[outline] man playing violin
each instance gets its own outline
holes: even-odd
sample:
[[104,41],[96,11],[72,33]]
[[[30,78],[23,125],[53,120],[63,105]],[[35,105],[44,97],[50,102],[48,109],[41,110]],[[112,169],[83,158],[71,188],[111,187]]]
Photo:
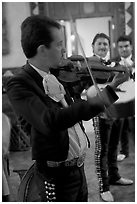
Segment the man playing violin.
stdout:
[[[93,118],[93,122],[95,133],[95,160],[96,170],[98,178],[100,191],[101,198],[105,201],[110,202],[114,201],[114,199],[111,193],[109,188],[110,184],[127,185],[131,184],[134,182],[132,180],[121,177],[118,171],[117,160],[117,151],[119,139],[119,134],[114,130],[118,130],[119,122],[119,120],[111,118],[108,113],[104,112],[98,116]],[[98,33],[94,38],[92,44],[93,52],[95,57],[99,58],[101,63],[111,66],[112,65],[110,59],[108,62],[109,56],[110,40],[108,36],[107,35],[103,33]],[[109,75],[108,73],[104,75],[104,80],[102,83],[110,82],[111,78],[110,73]],[[96,82],[100,84],[100,80],[99,77],[96,77]]]
[[[17,114],[22,116],[31,126],[32,159],[35,160],[35,180],[41,201],[70,202],[81,202],[88,201],[88,197],[87,184],[84,169],[84,163],[88,141],[80,122],[83,120],[89,120],[104,110],[104,106],[98,95],[92,96],[89,88],[87,92],[87,101],[81,99],[80,101],[74,102],[67,91],[54,75],[50,74],[50,67],[57,69],[62,56],[63,42],[61,25],[55,21],[46,17],[47,16],[34,15],[36,16],[31,16],[24,20],[21,26],[21,41],[23,50],[27,60],[26,65],[22,67],[21,72],[10,78],[7,84],[7,93],[15,111]],[[105,105],[107,107],[118,99],[115,90],[117,86],[127,80],[128,72],[124,73],[119,73],[114,79],[102,92],[105,99]]]

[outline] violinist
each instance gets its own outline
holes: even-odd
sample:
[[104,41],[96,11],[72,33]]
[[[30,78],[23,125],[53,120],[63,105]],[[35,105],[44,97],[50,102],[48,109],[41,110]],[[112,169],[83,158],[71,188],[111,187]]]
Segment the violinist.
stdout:
[[[119,135],[117,131],[115,130],[118,130],[119,120],[112,118],[111,119],[105,111],[98,116],[93,118],[93,124],[95,132],[95,160],[96,170],[98,178],[101,199],[107,202],[111,202],[115,200],[114,199],[110,191],[110,184],[127,185],[131,184],[134,182],[132,180],[121,177],[118,171],[117,160],[117,150],[119,139]],[[110,46],[110,40],[108,36],[106,34],[102,33],[98,33],[94,38],[92,43],[92,47],[94,55],[95,56],[99,59],[101,63],[111,66],[111,62],[108,58],[108,54]],[[110,81],[111,77],[109,74],[105,74],[104,79],[105,79],[103,83],[108,82]],[[96,78],[96,82],[100,84],[100,79]]]
[[[50,67],[57,69],[62,56],[63,41],[61,25],[57,22],[44,16],[36,15],[28,17],[24,20],[21,26],[21,41],[23,50],[27,60],[26,65],[22,67],[21,71],[10,79],[7,83],[7,93],[10,100],[17,115],[21,115],[31,126],[32,159],[35,160],[35,168],[34,173],[35,177],[35,181],[41,201],[68,202],[88,202],[88,194],[86,178],[84,170],[84,163],[88,141],[83,129],[79,122],[83,120],[90,120],[90,119],[104,110],[104,106],[98,95],[92,96],[89,88],[87,92],[87,101],[81,99],[80,101],[74,102],[63,85],[59,82],[55,76],[50,73]],[[107,107],[118,99],[115,89],[118,85],[127,80],[128,72],[124,73],[119,73],[110,84],[103,90],[102,94],[104,95],[106,108]]]

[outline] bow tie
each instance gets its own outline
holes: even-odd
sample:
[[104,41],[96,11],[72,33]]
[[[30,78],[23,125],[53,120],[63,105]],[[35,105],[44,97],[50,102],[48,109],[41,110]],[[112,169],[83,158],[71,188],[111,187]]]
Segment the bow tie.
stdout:
[[111,63],[111,61],[109,60],[107,61],[103,59],[100,59],[101,63],[102,63],[107,66],[108,65],[112,64]]
[[64,96],[66,93],[63,86],[57,79],[54,75],[50,74],[46,74],[43,78],[43,83],[44,89],[46,94],[55,101],[58,102],[62,100],[63,98],[64,100]]

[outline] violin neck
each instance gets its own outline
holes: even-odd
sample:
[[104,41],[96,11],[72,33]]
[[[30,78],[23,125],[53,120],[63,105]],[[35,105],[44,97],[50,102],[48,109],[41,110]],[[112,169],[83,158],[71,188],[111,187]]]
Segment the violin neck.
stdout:
[[125,68],[123,67],[118,67],[120,66],[116,67],[110,67],[104,66],[102,67],[91,67],[92,72],[93,71],[97,71],[108,72],[125,72]]

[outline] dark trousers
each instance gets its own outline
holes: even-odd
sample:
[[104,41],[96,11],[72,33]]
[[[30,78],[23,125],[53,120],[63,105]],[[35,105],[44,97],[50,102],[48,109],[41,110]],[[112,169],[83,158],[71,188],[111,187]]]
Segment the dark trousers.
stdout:
[[98,117],[96,117],[93,119],[93,123],[95,131],[95,158],[96,172],[98,177],[100,192],[104,192],[109,190],[109,184],[112,182],[114,182],[120,179],[120,176],[118,172],[117,159],[117,151],[119,140],[119,120],[111,120]]
[[129,133],[129,123],[128,118],[123,118],[125,119],[121,119],[120,122],[121,123],[120,128],[120,153],[126,155],[127,158],[129,155],[129,137],[128,139]]
[[47,201],[58,202],[87,202],[88,200],[88,195],[87,184],[85,175],[84,170],[84,165],[81,167],[53,167],[51,168],[47,167],[43,167],[43,170],[41,164],[40,168],[36,163],[35,170],[35,176],[36,184],[38,188],[39,194],[41,198],[41,202]]

